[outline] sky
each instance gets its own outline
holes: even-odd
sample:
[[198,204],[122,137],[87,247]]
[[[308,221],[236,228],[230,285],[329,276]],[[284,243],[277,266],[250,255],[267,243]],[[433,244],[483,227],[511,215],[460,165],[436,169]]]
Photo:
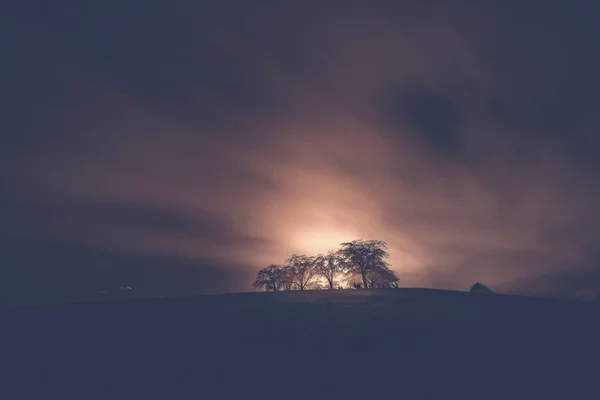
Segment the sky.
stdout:
[[0,267],[2,296],[12,301],[85,298],[129,284],[139,296],[166,296],[247,291],[258,268],[282,262],[292,253],[317,254],[352,239],[378,239],[388,242],[391,268],[399,274],[401,286],[465,290],[478,281],[502,293],[588,298],[600,294],[600,160],[597,156],[600,143],[600,28],[596,22],[599,7],[588,1],[514,1],[474,6],[470,2],[365,0],[273,1],[221,0],[75,1],[10,0],[0,15],[0,87],[0,185]]

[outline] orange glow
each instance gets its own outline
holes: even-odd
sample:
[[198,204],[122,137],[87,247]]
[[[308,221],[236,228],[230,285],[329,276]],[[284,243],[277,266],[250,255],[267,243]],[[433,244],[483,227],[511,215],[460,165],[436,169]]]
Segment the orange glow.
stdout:
[[301,249],[308,254],[313,255],[320,253],[324,253],[330,250],[336,250],[342,242],[349,241],[357,238],[353,234],[345,232],[341,230],[331,229],[307,229],[294,232],[290,240],[292,247]]

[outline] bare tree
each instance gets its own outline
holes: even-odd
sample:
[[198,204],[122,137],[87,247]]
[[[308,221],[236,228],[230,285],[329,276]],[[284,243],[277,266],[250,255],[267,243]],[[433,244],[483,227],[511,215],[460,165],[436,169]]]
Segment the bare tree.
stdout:
[[336,251],[330,251],[324,255],[318,255],[315,261],[317,270],[319,275],[325,278],[328,284],[329,289],[333,289],[336,281],[336,277],[340,274],[344,272],[344,267],[345,265],[343,257]]
[[266,291],[279,291],[283,284],[284,270],[283,266],[272,264],[267,267],[262,269],[258,272],[254,282],[253,287],[257,289],[262,288]]
[[304,255],[293,254],[286,262],[286,268],[290,268],[293,283],[300,290],[305,290],[312,279],[317,275],[318,271],[316,267],[316,261],[315,257],[311,257]]
[[367,277],[367,281],[370,288],[398,288],[398,278],[393,271],[388,268],[387,265],[380,265],[378,268],[368,272]]
[[369,287],[368,280],[369,272],[382,270],[385,266],[386,270],[388,265],[385,259],[390,257],[386,250],[387,246],[384,241],[376,240],[353,240],[355,241],[342,243],[339,251],[345,260],[349,273],[359,273],[362,279],[364,289]]
[[288,291],[293,290],[297,287],[294,281],[294,272],[291,266],[290,265],[286,265],[281,267],[281,289],[284,290]]
[[[385,259],[389,257],[386,242],[378,240],[355,240],[351,242],[342,243],[339,251],[332,251],[313,257],[300,254],[293,254],[283,266],[273,264],[259,271],[253,284],[254,288],[260,288],[266,291],[324,289],[332,289],[349,284],[356,288],[392,288],[397,287],[398,277],[389,268]],[[314,279],[320,276],[325,279]],[[323,285],[325,280],[328,285]]]

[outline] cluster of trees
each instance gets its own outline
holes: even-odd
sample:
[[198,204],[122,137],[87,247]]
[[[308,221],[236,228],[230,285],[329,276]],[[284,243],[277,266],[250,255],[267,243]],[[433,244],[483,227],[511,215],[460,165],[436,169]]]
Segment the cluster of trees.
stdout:
[[331,289],[344,287],[365,288],[397,288],[398,277],[389,268],[389,264],[385,261],[389,257],[386,242],[378,240],[355,240],[351,242],[342,243],[338,250],[313,256],[294,254],[282,265],[273,264],[259,271],[253,284],[254,288],[267,291],[321,289]]

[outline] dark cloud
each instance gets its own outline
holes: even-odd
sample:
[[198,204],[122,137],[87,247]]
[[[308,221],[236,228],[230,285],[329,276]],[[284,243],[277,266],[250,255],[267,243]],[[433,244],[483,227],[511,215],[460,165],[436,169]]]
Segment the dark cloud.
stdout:
[[[582,268],[578,266],[569,265],[571,266],[563,266],[563,270],[550,273],[540,277],[519,280],[512,282],[509,286],[504,288],[515,294],[523,294],[543,296],[554,296],[568,298],[577,298],[587,300],[591,300],[598,299],[598,294],[600,291],[600,275],[597,269],[590,267]],[[596,258],[589,265],[598,265],[600,259]]]
[[566,155],[575,160],[588,162],[595,157],[589,149],[598,145],[597,135],[590,134],[590,124],[597,125],[596,115],[600,100],[598,95],[600,87],[597,71],[600,66],[600,48],[597,38],[600,32],[590,16],[598,12],[598,6],[591,2],[570,3],[555,1],[540,7],[518,6],[500,7],[494,17],[489,19],[489,25],[482,38],[487,45],[479,47],[483,55],[482,59],[492,75],[496,88],[492,96],[486,101],[490,118],[497,126],[507,130],[518,131],[521,135],[533,138],[537,141],[558,147]]
[[50,211],[56,219],[85,221],[90,230],[105,223],[115,229],[127,231],[140,231],[173,233],[223,244],[238,246],[248,246],[269,243],[267,239],[242,235],[234,229],[234,221],[227,220],[200,209],[196,209],[186,214],[180,210],[172,210],[156,207],[152,207],[146,204],[124,203],[102,203],[92,202],[67,205],[61,204],[56,206]]
[[461,144],[460,131],[463,127],[463,116],[456,101],[444,94],[435,92],[419,85],[412,84],[396,89],[390,97],[391,109],[397,122],[405,126],[407,125],[415,130],[418,136],[422,138],[431,150],[442,157],[459,157]]
[[[336,1],[306,2],[300,9],[285,2],[210,1],[201,2],[133,1],[91,3],[63,0],[56,2],[10,2],[0,18],[3,63],[0,67],[2,132],[0,149],[4,194],[0,202],[2,245],[11,248],[10,274],[27,264],[11,291],[78,292],[79,282],[112,279],[122,269],[130,279],[143,276],[144,264],[155,278],[137,284],[162,290],[154,281],[173,279],[167,291],[198,278],[201,290],[227,291],[249,286],[249,275],[262,265],[280,261],[291,252],[317,252],[358,236],[388,240],[393,264],[406,285],[468,288],[475,280],[507,292],[579,293],[594,290],[584,280],[594,281],[599,266],[593,252],[598,236],[598,146],[599,32],[594,4],[549,1],[540,6],[510,0],[494,8],[442,2]],[[45,281],[50,276],[52,290],[26,282]],[[94,261],[115,267],[104,269],[92,267]]]
[[[118,298],[120,286],[131,286],[133,295],[156,297],[218,293],[244,289],[236,283],[245,274],[241,271],[233,272],[232,266],[212,261],[197,259],[192,260],[172,257],[145,256],[120,253],[83,245],[37,240],[3,238],[2,265],[2,292],[14,303],[27,303],[43,301],[65,301],[96,300],[110,298]],[[102,296],[100,292],[108,292]]]

